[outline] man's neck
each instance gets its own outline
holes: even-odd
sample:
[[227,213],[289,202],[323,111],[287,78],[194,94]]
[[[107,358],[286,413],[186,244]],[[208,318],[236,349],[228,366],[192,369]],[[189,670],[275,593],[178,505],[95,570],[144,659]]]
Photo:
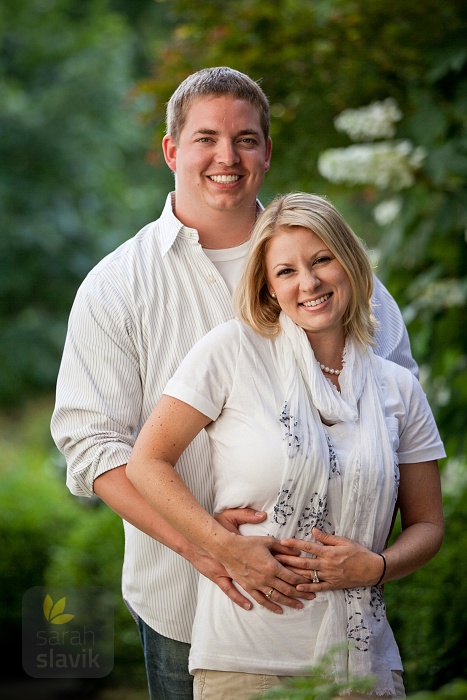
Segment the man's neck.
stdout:
[[255,220],[251,220],[247,225],[239,226],[235,221],[232,226],[229,226],[229,222],[224,219],[220,218],[217,225],[211,221],[209,227],[205,227],[197,228],[200,243],[204,248],[213,249],[224,249],[236,247],[246,242],[250,237]]
[[249,211],[244,209],[232,211],[209,211],[208,216],[203,216],[202,212],[198,211],[195,216],[184,216],[175,208],[175,214],[184,225],[197,230],[200,244],[205,248],[214,249],[223,249],[236,247],[246,242],[249,238],[256,219],[256,206]]

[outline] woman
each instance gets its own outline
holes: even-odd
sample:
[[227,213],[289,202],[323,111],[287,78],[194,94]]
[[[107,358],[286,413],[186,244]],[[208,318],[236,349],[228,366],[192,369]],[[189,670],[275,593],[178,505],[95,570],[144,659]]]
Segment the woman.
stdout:
[[[410,372],[375,355],[372,350],[374,323],[371,306],[373,275],[362,245],[333,206],[319,196],[297,193],[275,199],[260,216],[253,231],[247,265],[234,299],[238,319],[217,327],[196,345],[183,362],[138,438],[127,471],[129,478],[159,513],[177,529],[223,564],[235,582],[251,595],[252,611],[238,609],[211,581],[201,578],[189,668],[195,676],[195,698],[244,699],[281,682],[282,677],[302,675],[329,650],[338,647],[331,673],[337,679],[369,675],[375,679],[372,695],[403,697],[402,666],[396,644],[386,618],[381,583],[411,573],[436,555],[443,537],[443,519],[437,459],[446,456],[422,389]],[[241,526],[241,535],[227,531],[198,504],[174,469],[178,456],[203,427],[211,439],[216,513],[226,508],[248,506],[268,512],[265,524]],[[305,597],[316,592],[314,600],[303,600],[300,609],[279,608],[288,587],[272,570],[269,561],[280,562],[311,582],[296,585]],[[252,587],[245,564],[253,558],[271,574],[267,587]],[[386,547],[396,508],[401,510],[402,533],[390,547]],[[270,555],[281,540],[275,560]]]

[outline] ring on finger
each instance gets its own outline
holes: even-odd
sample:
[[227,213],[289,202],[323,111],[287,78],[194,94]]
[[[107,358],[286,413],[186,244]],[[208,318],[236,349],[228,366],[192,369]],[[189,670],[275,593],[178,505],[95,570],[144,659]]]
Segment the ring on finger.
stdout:
[[274,590],[272,587],[268,592],[268,593],[265,594],[265,597],[269,600],[271,600],[272,592],[273,594]]
[[320,579],[319,579],[317,570],[314,570],[314,573],[312,581],[314,583],[320,583]]

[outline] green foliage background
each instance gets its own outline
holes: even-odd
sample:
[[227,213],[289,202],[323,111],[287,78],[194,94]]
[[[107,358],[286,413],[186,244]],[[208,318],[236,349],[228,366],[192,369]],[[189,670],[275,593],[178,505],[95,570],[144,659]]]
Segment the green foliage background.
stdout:
[[[329,195],[368,245],[378,252],[378,274],[403,308],[416,358],[448,452],[443,469],[447,531],[444,547],[434,561],[407,579],[387,585],[388,611],[406,663],[408,690],[435,689],[466,674],[465,556],[467,381],[467,259],[467,4],[462,0],[416,2],[412,0],[208,0],[139,0],[97,0],[89,4],[71,0],[20,0],[0,6],[0,222],[0,406],[4,415],[0,428],[2,490],[0,494],[0,549],[2,596],[0,635],[4,644],[19,637],[21,595],[28,587],[45,583],[105,585],[119,598],[123,531],[119,519],[102,506],[72,498],[65,489],[63,467],[48,434],[53,389],[62,350],[68,314],[78,285],[95,262],[158,214],[173,179],[161,160],[160,147],[165,103],[180,80],[193,71],[208,65],[231,65],[260,81],[271,102],[274,160],[261,196],[266,203],[276,192],[303,189]],[[395,194],[375,187],[337,186],[321,178],[317,167],[318,155],[326,149],[350,145],[347,137],[334,129],[333,120],[344,108],[355,108],[391,96],[404,114],[396,135],[425,148],[428,156],[414,186],[400,193],[402,205],[398,218],[381,228],[373,218],[374,205]],[[123,675],[141,683],[142,665],[134,624],[122,604],[117,613],[115,683],[123,683]]]

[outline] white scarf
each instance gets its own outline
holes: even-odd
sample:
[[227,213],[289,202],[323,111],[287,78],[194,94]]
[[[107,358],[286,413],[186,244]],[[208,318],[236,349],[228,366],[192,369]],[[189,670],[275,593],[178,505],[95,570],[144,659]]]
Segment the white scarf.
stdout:
[[[312,526],[354,540],[376,552],[384,549],[392,521],[399,481],[399,470],[385,421],[382,395],[377,373],[376,359],[371,349],[366,349],[350,340],[346,342],[343,370],[339,376],[340,394],[321,372],[305,332],[282,312],[280,316],[281,332],[271,345],[278,374],[282,378],[285,399],[280,419],[284,430],[285,464],[283,479],[274,511],[271,534],[281,539],[287,537],[312,540]],[[336,680],[347,680],[354,676],[373,676],[376,680],[373,692],[377,695],[395,695],[391,670],[385,658],[382,637],[386,622],[385,608],[381,587],[370,586],[321,593],[317,596],[329,603],[320,630],[310,630],[310,634],[317,634],[314,663],[325,653],[338,647],[343,651],[333,654],[334,666],[331,672]],[[341,475],[337,459],[321,418],[328,423],[345,422],[358,422],[359,430],[345,473]],[[329,507],[336,498],[342,499],[340,522],[329,523]]]

